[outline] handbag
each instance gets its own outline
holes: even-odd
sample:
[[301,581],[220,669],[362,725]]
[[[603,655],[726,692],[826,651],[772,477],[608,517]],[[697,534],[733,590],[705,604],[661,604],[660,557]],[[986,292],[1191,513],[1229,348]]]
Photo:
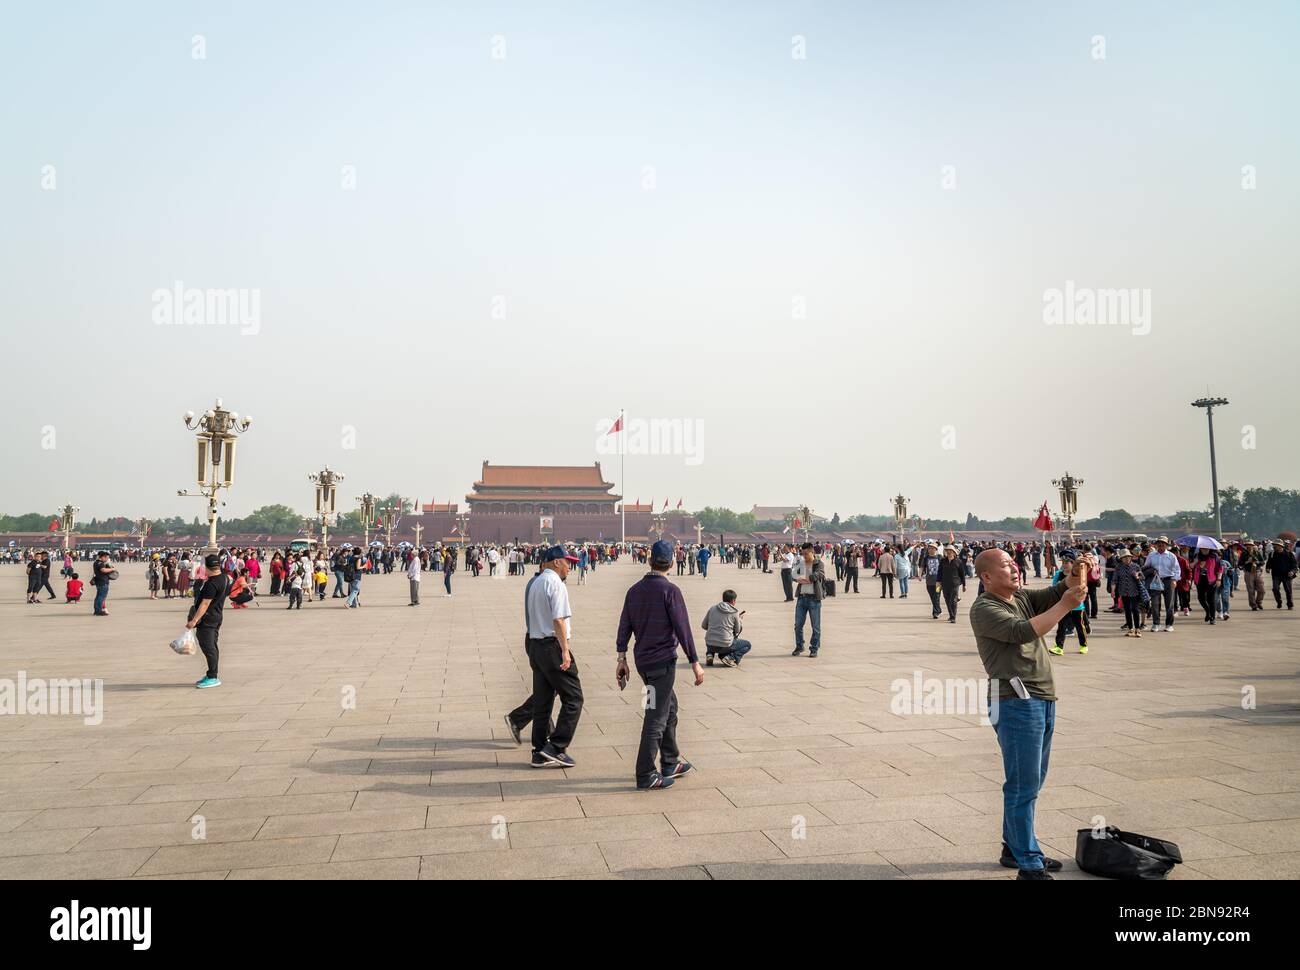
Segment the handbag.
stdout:
[[1163,880],[1174,866],[1183,862],[1180,850],[1174,843],[1152,837],[1122,831],[1112,826],[1099,830],[1087,828],[1077,830],[1075,860],[1080,869],[1091,874],[1116,879],[1139,880]]

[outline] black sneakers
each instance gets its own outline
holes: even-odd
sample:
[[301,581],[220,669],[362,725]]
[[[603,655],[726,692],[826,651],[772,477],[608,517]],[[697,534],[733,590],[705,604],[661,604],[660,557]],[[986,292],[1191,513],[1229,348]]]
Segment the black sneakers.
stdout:
[[671,781],[691,772],[694,766],[688,761],[682,760],[675,764],[672,770],[666,777]]
[[796,647],[790,656],[799,656],[804,652],[802,647]]
[[672,786],[674,782],[672,778],[666,778],[660,773],[656,771],[651,774],[647,782],[645,784],[638,782],[637,786],[638,790],[645,791],[661,789],[667,788]]
[[575,761],[565,753],[557,750],[553,744],[548,743],[536,754],[539,755],[548,762],[550,767],[560,767],[562,768],[575,766]]
[[1018,873],[1016,881],[1053,881],[1053,877],[1045,870],[1027,870],[1021,869]]
[[[1017,863],[1009,848],[1006,843],[1002,843],[1002,850],[1000,860],[1000,864],[1004,867],[1013,869],[1018,867]],[[1060,871],[1063,867],[1062,863],[1058,860],[1043,856],[1044,869],[1049,872],[1053,872]],[[1030,870],[1021,870],[1023,872]]]
[[508,730],[515,743],[518,745],[522,744],[521,734],[521,730],[510,718],[507,714],[505,718]]

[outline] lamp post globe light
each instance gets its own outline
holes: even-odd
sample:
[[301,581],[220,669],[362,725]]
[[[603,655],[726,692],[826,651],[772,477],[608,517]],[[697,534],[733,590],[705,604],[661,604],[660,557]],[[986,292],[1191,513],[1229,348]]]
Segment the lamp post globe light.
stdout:
[[320,472],[308,475],[308,480],[315,484],[315,511],[322,528],[322,552],[328,554],[328,526],[336,511],[336,498],[337,484],[345,479],[344,474],[332,470],[326,465]]
[[65,555],[70,551],[71,542],[75,521],[75,514],[81,509],[68,503],[59,510],[60,522],[60,530],[63,540],[63,551]]
[[384,517],[383,523],[385,531],[385,548],[391,547],[393,531],[396,525],[397,520],[400,516],[402,511],[402,506],[400,502],[397,506],[388,505],[380,509]]
[[469,512],[459,512],[455,515],[457,523],[461,546],[463,547],[465,543],[469,520]]
[[177,494],[181,496],[206,498],[208,502],[209,538],[207,553],[217,553],[217,521],[218,493],[221,488],[233,487],[236,438],[248,430],[252,422],[251,416],[240,417],[237,412],[225,409],[219,397],[212,408],[197,416],[194,411],[186,411],[182,419],[186,428],[196,432],[197,466],[197,484],[200,490],[196,493],[180,489]]
[[907,504],[910,500],[900,492],[892,501],[898,539],[901,541],[907,519]]
[[356,499],[360,505],[360,516],[363,527],[365,547],[369,547],[369,531],[375,521],[376,497],[368,491]]
[[151,525],[150,520],[146,517],[141,517],[136,523],[136,527],[139,535],[140,547],[140,551],[143,552],[145,547],[145,543],[151,531]]
[[1205,409],[1207,417],[1210,452],[1210,457],[1212,484],[1212,503],[1215,521],[1216,536],[1221,543],[1223,535],[1219,497],[1219,491],[1217,485],[1217,470],[1213,424],[1213,411],[1215,407],[1227,406],[1230,402],[1224,398],[1202,398],[1192,402],[1192,406]]
[[1085,482],[1081,479],[1074,478],[1068,471],[1061,478],[1052,480],[1052,484],[1058,487],[1062,515],[1066,518],[1067,528],[1071,543],[1075,537],[1075,516],[1077,512],[1077,504],[1078,490]]

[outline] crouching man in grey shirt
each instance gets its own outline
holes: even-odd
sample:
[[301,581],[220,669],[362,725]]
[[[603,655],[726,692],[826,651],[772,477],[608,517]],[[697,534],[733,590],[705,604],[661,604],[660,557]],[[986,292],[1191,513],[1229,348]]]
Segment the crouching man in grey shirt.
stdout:
[[706,633],[706,665],[713,666],[715,654],[724,666],[738,667],[744,655],[752,649],[752,643],[739,638],[743,628],[742,618],[745,613],[736,609],[736,591],[728,589],[723,592],[721,601],[709,610],[701,624]]

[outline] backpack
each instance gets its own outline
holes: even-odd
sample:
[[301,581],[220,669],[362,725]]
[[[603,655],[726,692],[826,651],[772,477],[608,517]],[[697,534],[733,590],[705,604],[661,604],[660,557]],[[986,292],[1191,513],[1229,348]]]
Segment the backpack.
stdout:
[[1112,826],[1108,826],[1098,832],[1090,828],[1079,829],[1077,833],[1075,859],[1080,869],[1091,874],[1116,879],[1139,880],[1163,880],[1175,865],[1182,863],[1181,852],[1176,844],[1155,838],[1122,831]]

